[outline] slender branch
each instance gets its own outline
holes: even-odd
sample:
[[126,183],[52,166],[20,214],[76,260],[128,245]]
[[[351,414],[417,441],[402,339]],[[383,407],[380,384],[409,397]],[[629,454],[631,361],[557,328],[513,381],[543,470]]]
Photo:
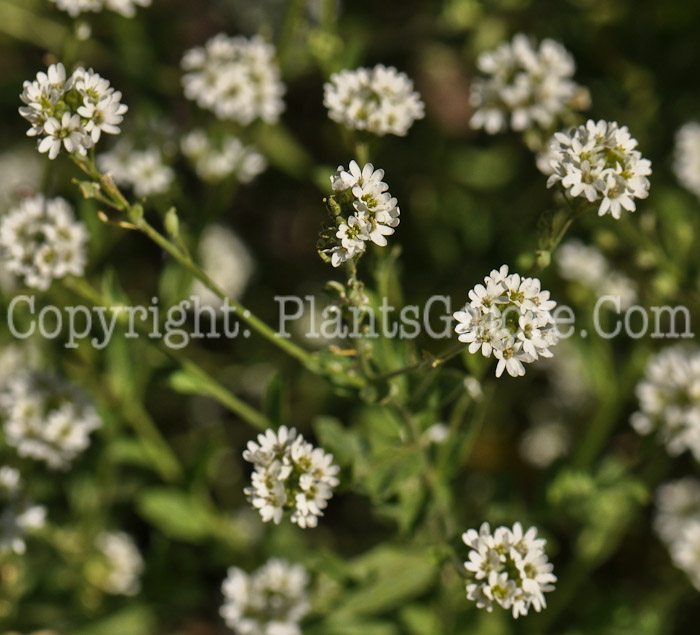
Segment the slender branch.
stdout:
[[430,356],[418,363],[395,370],[372,378],[375,382],[385,381],[403,375],[419,371],[425,368],[435,369],[460,354],[466,349],[466,345],[460,343],[449,348],[441,354],[436,356]]
[[131,205],[108,175],[102,175],[96,167],[92,159],[70,155],[75,163],[87,174],[99,183],[102,189],[112,200],[114,207],[127,213],[133,224],[120,224],[123,228],[139,230],[175,259],[221,299],[228,302],[240,319],[271,343],[299,361],[311,372],[336,378],[348,385],[360,388],[367,384],[365,379],[322,364],[317,356],[308,352],[288,339],[278,336],[275,331],[235,299],[231,297],[204,271],[195,263],[187,252],[179,247],[162,234],[143,218],[141,205]]
[[[237,397],[192,361],[166,346],[159,340],[154,340],[142,331],[141,335],[152,345],[201,382],[207,394],[214,398],[255,428],[263,431],[274,426],[267,418]],[[84,279],[71,277],[63,279],[64,285],[68,289],[93,305],[111,308],[123,307],[123,304],[116,305],[110,302],[105,298]],[[117,318],[122,324],[128,319],[126,314],[120,310],[117,314]]]

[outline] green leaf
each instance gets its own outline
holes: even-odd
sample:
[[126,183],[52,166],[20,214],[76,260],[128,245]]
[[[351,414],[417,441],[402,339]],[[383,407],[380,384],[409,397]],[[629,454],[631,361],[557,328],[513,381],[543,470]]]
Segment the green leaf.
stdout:
[[129,607],[100,620],[93,621],[89,626],[76,630],[72,630],[73,635],[148,635],[154,631],[155,625],[155,618],[152,612],[148,607],[141,605],[131,605]]
[[344,618],[331,618],[324,623],[320,630],[315,632],[324,635],[398,635],[399,631],[397,627],[391,623],[387,622],[371,621],[354,622],[338,621]]
[[332,453],[334,457],[334,462],[343,467],[351,465],[354,459],[360,451],[360,444],[358,439],[352,431],[344,427],[339,420],[333,417],[325,416],[320,416],[315,419],[313,426],[315,433],[319,440],[321,446],[327,451]]
[[172,390],[181,394],[208,395],[210,394],[209,388],[205,382],[186,370],[179,370],[173,372],[168,376],[167,383]]
[[201,542],[217,529],[217,519],[207,506],[190,494],[173,488],[161,487],[147,489],[137,500],[137,508],[141,516],[165,535],[171,538],[192,542]]
[[400,611],[400,616],[401,622],[406,626],[406,631],[414,635],[432,635],[439,633],[443,630],[441,622],[435,612],[426,607],[414,605],[412,606],[407,606]]
[[380,546],[350,563],[350,570],[359,582],[357,590],[348,592],[345,599],[336,610],[335,617],[339,619],[345,615],[356,615],[367,616],[385,612],[398,607],[428,590],[432,586],[436,571],[434,564],[426,553],[419,551],[409,551],[391,546]]

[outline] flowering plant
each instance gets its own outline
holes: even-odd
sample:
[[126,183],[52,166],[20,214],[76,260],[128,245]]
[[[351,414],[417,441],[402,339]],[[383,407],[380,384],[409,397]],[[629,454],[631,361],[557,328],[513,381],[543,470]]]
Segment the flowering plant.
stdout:
[[693,82],[695,8],[676,0],[652,8],[641,0],[631,21],[624,0],[551,6],[545,16],[538,4],[442,0],[432,3],[355,3],[332,0],[204,0],[5,0],[0,3],[0,130],[0,522],[0,632],[51,635],[214,635],[572,634],[684,635],[697,628],[700,573],[700,349],[697,344],[700,131]]

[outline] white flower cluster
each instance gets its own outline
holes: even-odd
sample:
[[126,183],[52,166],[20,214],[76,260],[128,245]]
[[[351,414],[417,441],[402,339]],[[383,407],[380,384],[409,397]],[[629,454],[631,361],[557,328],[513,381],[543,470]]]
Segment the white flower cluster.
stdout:
[[210,182],[219,182],[232,175],[241,183],[248,183],[267,169],[267,161],[256,149],[250,146],[246,146],[237,138],[231,135],[224,135],[216,145],[209,139],[204,131],[200,129],[196,129],[187,134],[181,141],[181,149],[183,153],[194,165],[196,173],[202,180]]
[[100,581],[101,588],[108,593],[118,595],[136,595],[140,589],[140,577],[144,568],[143,560],[137,546],[129,535],[120,531],[102,532],[96,537],[95,543],[97,548],[100,552],[104,561],[105,574]]
[[244,490],[254,508],[258,509],[264,522],[272,521],[279,525],[285,510],[292,510],[291,521],[304,528],[317,526],[318,521],[332,496],[332,491],[339,483],[337,476],[340,467],[332,464],[333,456],[320,448],[315,448],[293,429],[282,425],[277,432],[269,429],[263,434],[258,435],[258,442],[249,442],[243,454],[244,459],[254,464],[255,468],[252,477],[252,486]]
[[523,131],[535,126],[545,129],[555,128],[566,111],[587,107],[589,99],[587,91],[579,86],[571,79],[575,71],[574,59],[561,44],[551,39],[544,39],[538,47],[525,34],[516,34],[512,41],[503,43],[494,50],[481,54],[477,60],[477,68],[487,77],[475,79],[472,85],[471,103],[475,110],[469,123],[476,129],[483,129],[490,134],[496,134],[509,126],[516,131]]
[[668,549],[674,564],[688,575],[693,585],[700,591],[700,480],[693,477],[686,477],[666,484],[659,487],[655,495],[657,510],[654,520],[654,528]]
[[309,580],[305,569],[300,565],[291,565],[282,559],[271,559],[250,575],[236,566],[229,568],[227,576],[222,585],[222,592],[225,598],[220,613],[228,627],[240,635],[301,635],[299,624],[310,608],[307,590]]
[[101,420],[94,408],[80,391],[54,376],[34,371],[28,371],[12,376],[0,390],[0,414],[4,419],[3,430],[6,444],[16,448],[19,456],[45,462],[52,469],[67,470],[72,461],[89,446],[91,432],[101,426]]
[[150,6],[152,0],[51,0],[59,9],[66,12],[72,17],[76,17],[82,13],[89,12],[99,12],[105,9],[113,11],[129,18],[134,17],[137,6],[146,7]]
[[620,299],[620,309],[627,309],[637,301],[637,289],[634,281],[622,273],[611,269],[609,262],[598,248],[587,245],[577,240],[570,240],[559,247],[555,256],[560,274],[563,278],[581,283],[595,292],[598,297],[609,295]]
[[484,357],[496,356],[497,361],[496,376],[500,377],[505,369],[513,377],[525,375],[524,363],[532,363],[540,357],[553,357],[549,347],[557,344],[559,337],[552,311],[557,304],[549,297],[549,292],[541,290],[540,281],[536,278],[524,278],[517,274],[509,274],[508,266],[504,265],[498,270],[493,270],[484,280],[484,285],[479,284],[469,292],[470,303],[461,311],[455,312],[454,317],[458,323],[455,328],[459,341],[469,344],[469,352],[473,354],[480,350]]
[[371,163],[366,163],[361,170],[356,161],[351,161],[347,172],[343,166],[339,166],[335,175],[330,178],[334,192],[333,199],[341,213],[334,218],[335,237],[331,237],[337,244],[323,250],[333,266],[337,267],[365,251],[368,241],[380,246],[387,246],[386,236],[393,234],[400,221],[400,212],[396,198],[392,197],[388,191],[388,185],[382,181],[385,172],[380,169],[375,170]]
[[645,435],[657,431],[669,454],[676,457],[688,449],[700,463],[700,349],[679,346],[666,349],[651,357],[646,366],[644,379],[637,385],[636,392],[641,409],[632,415],[630,422],[633,428],[640,434]]
[[690,122],[682,126],[676,133],[675,142],[673,168],[677,178],[682,185],[696,196],[700,197],[700,123]]
[[0,554],[11,551],[20,555],[26,552],[26,544],[24,538],[27,531],[40,528],[45,524],[46,510],[43,506],[37,506],[32,504],[22,496],[22,490],[23,484],[19,471],[8,466],[2,466],[0,470],[0,502],[4,508],[0,516]]
[[87,231],[82,223],[76,221],[71,206],[63,198],[45,199],[41,194],[22,201],[17,208],[11,210],[0,219],[0,254],[8,271],[22,278],[28,286],[42,290],[46,290],[54,279],[58,279],[70,274],[78,276],[83,276],[86,262],[86,244],[88,237]]
[[531,527],[525,534],[520,523],[516,522],[511,529],[507,527],[499,527],[492,534],[489,523],[484,522],[478,531],[471,529],[462,535],[462,540],[470,549],[469,560],[464,563],[468,577],[466,588],[467,598],[476,602],[477,606],[491,612],[495,603],[512,612],[514,618],[527,615],[531,606],[538,612],[546,607],[545,593],[553,590],[557,579],[544,551],[546,540],[537,537],[537,528]]
[[[239,237],[229,229],[219,224],[214,224],[206,227],[201,235],[198,249],[199,261],[203,269],[222,289],[230,298],[239,299],[242,295],[254,270],[254,261],[247,247]],[[199,280],[195,280],[192,285],[190,294],[198,297],[202,306],[209,306],[219,310],[222,306],[222,300]]]
[[174,180],[175,174],[173,169],[164,163],[161,151],[153,145],[145,150],[135,150],[129,142],[121,141],[110,151],[97,156],[97,165],[101,172],[109,174],[118,186],[132,188],[136,196],[140,198],[166,193]]
[[324,105],[328,110],[331,119],[353,130],[364,130],[380,136],[390,134],[405,136],[415,120],[422,119],[424,115],[424,104],[407,75],[392,67],[386,67],[380,64],[371,69],[361,68],[354,70],[345,70],[331,75],[330,81],[324,84]]
[[615,122],[588,120],[586,124],[573,128],[566,132],[557,132],[550,141],[546,153],[547,159],[539,162],[539,167],[548,175],[547,188],[559,183],[572,198],[584,198],[590,203],[599,203],[598,212],[600,216],[609,213],[616,219],[620,219],[622,208],[633,213],[636,209],[635,199],[645,199],[648,195],[650,183],[648,177],[651,173],[651,163],[636,149],[638,142],[631,137],[626,126],[621,127]]
[[275,123],[284,109],[283,95],[286,89],[280,79],[279,69],[274,59],[276,50],[259,36],[248,39],[242,36],[230,37],[222,33],[209,39],[204,46],[187,50],[180,64],[185,73],[182,79],[186,98],[197,102],[200,107],[212,111],[219,119],[235,121],[246,126],[259,118],[268,123]]
[[63,64],[59,63],[49,66],[47,73],[39,72],[34,81],[25,81],[20,99],[27,105],[19,109],[20,114],[32,124],[26,135],[39,137],[38,150],[42,153],[48,153],[49,159],[55,159],[62,147],[69,153],[76,153],[83,156],[99,141],[102,133],[118,134],[127,106],[121,103],[122,94],[111,87],[109,82],[91,69],[77,68],[68,79]]

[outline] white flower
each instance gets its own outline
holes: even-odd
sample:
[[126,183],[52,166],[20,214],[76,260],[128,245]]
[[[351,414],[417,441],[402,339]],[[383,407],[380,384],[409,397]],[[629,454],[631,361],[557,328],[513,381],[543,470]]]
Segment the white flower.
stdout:
[[24,554],[26,550],[25,535],[28,531],[39,529],[45,524],[46,510],[43,506],[35,506],[28,503],[21,503],[6,506],[0,515],[0,554],[11,551],[19,555]]
[[657,510],[654,519],[654,529],[666,546],[669,552],[674,565],[685,572],[694,586],[700,591],[700,480],[694,477],[686,477],[681,479],[663,484],[657,489],[655,497]]
[[569,448],[570,440],[568,428],[559,421],[546,421],[537,423],[526,430],[520,441],[519,452],[523,459],[535,467],[542,469],[548,467],[552,462],[566,454]]
[[684,525],[680,535],[669,547],[670,554],[675,565],[686,573],[695,588],[700,592],[700,518],[697,518]]
[[46,73],[39,72],[34,81],[25,81],[20,97],[25,106],[19,108],[20,114],[31,123],[31,127],[27,132],[28,136],[39,137],[38,148],[39,152],[48,154],[50,159],[55,159],[63,147],[67,152],[84,156],[100,138],[102,133],[119,134],[119,126],[127,109],[121,102],[121,93],[113,89],[107,81],[91,69],[77,68],[68,79],[64,66],[59,63],[50,66]]
[[270,559],[267,563],[250,575],[238,567],[229,568],[227,576],[222,585],[222,592],[225,598],[220,613],[229,628],[241,635],[301,635],[299,624],[310,608],[307,590],[309,580],[305,569],[300,565],[291,565],[282,559]]
[[138,198],[142,198],[167,192],[174,180],[175,174],[172,168],[164,164],[161,152],[157,147],[153,146],[145,150],[135,150],[127,141],[122,141],[112,150],[97,156],[97,165],[102,172],[111,175],[117,185],[125,187],[131,187]]
[[626,126],[621,127],[615,122],[589,120],[586,124],[555,134],[548,144],[549,170],[540,160],[539,165],[549,176],[547,188],[559,184],[574,198],[584,198],[590,203],[598,204],[599,216],[609,213],[616,219],[620,219],[623,209],[632,212],[636,210],[635,200],[648,197],[649,185],[648,177],[651,173],[651,163],[636,149],[637,141],[630,136]]
[[181,149],[183,153],[194,165],[197,175],[202,179],[209,182],[218,182],[230,176],[234,176],[240,183],[249,183],[267,168],[267,161],[253,146],[246,146],[236,137],[229,135],[224,135],[215,145],[201,129],[195,129],[183,137],[181,144]]
[[24,199],[17,208],[13,209],[0,219],[0,254],[10,272],[22,278],[28,286],[46,291],[53,279],[58,279],[70,274],[78,276],[83,275],[86,262],[86,253],[85,244],[89,236],[83,224],[75,220],[71,206],[62,198],[46,199],[40,194],[32,198]]
[[89,446],[91,432],[101,426],[101,420],[94,408],[80,391],[55,377],[34,371],[27,371],[18,374],[7,382],[0,394],[0,413],[4,420],[3,428],[6,444],[16,448],[19,456],[45,462],[52,469],[67,470],[72,461]]
[[258,36],[248,39],[242,36],[230,37],[222,33],[211,38],[204,46],[188,50],[183,57],[181,65],[185,73],[182,80],[186,97],[197,102],[200,107],[212,111],[219,119],[236,121],[244,126],[259,118],[268,123],[275,123],[284,109],[282,97],[286,89],[280,79],[279,69],[274,60],[275,48]]
[[[237,300],[241,298],[256,266],[247,247],[239,237],[229,229],[219,224],[214,224],[206,227],[201,235],[198,250],[199,260],[203,269],[222,289],[228,296]],[[192,284],[190,294],[198,297],[202,306],[210,306],[218,310],[222,307],[222,301],[217,295],[197,279]]]
[[479,351],[485,358],[493,355],[498,361],[495,376],[500,377],[505,370],[512,376],[522,376],[525,372],[524,363],[531,363],[539,358],[552,356],[550,348],[558,342],[559,337],[552,311],[557,304],[549,298],[549,291],[541,291],[539,279],[533,278],[522,278],[517,274],[510,274],[507,266],[503,265],[500,270],[494,270],[484,280],[484,285],[479,284],[469,292],[470,303],[453,315],[458,323],[455,328],[459,341],[469,344],[468,351],[473,354]]
[[487,77],[475,79],[472,86],[471,103],[475,110],[470,122],[472,127],[478,129],[483,128],[488,134],[495,134],[510,126],[513,130],[523,131],[533,127],[548,129],[556,125],[569,110],[587,106],[587,91],[578,86],[572,79],[575,69],[574,60],[562,45],[550,39],[543,40],[537,49],[534,42],[522,34],[516,34],[511,42],[502,44],[494,50],[481,54],[477,61],[477,68]]
[[331,258],[331,264],[335,267],[365,251],[367,242],[372,242],[379,246],[387,246],[386,236],[392,235],[400,222],[400,212],[396,199],[389,194],[387,184],[382,181],[385,172],[380,169],[375,170],[371,163],[364,164],[362,170],[355,161],[351,161],[347,172],[343,166],[339,166],[335,175],[331,176],[331,184],[334,191],[333,199],[337,202],[347,220],[338,223],[334,238],[339,244],[324,250]]
[[552,572],[553,568],[544,552],[545,540],[537,538],[537,529],[533,527],[524,533],[521,523],[516,522],[512,528],[500,527],[492,533],[489,524],[484,522],[478,531],[471,529],[462,535],[462,540],[470,549],[469,560],[464,563],[468,578],[466,586],[467,598],[476,602],[477,606],[491,612],[495,603],[512,612],[514,618],[527,614],[531,607],[538,612],[546,607],[545,593],[553,590],[556,579]]
[[276,525],[281,522],[285,510],[291,511],[291,521],[303,528],[315,527],[332,495],[332,491],[339,483],[337,476],[340,468],[332,464],[333,457],[319,448],[315,448],[293,429],[282,425],[277,432],[270,429],[258,436],[258,443],[250,441],[242,457],[255,465],[251,486],[244,490],[253,507],[258,509],[264,522],[273,521]]
[[586,245],[577,240],[571,240],[558,247],[555,257],[560,275],[566,279],[576,281],[588,287],[595,292],[598,297],[609,295],[620,299],[620,309],[627,309],[637,301],[637,288],[634,281],[622,273],[612,270],[608,261],[600,250],[593,246]]
[[143,560],[139,551],[133,540],[128,534],[118,531],[102,532],[96,537],[95,543],[104,560],[105,574],[100,581],[101,588],[108,593],[120,595],[135,595],[140,589],[140,577],[144,568]]
[[700,353],[698,349],[679,346],[668,348],[651,357],[646,366],[644,379],[637,385],[636,392],[641,409],[633,414],[630,421],[633,428],[640,434],[649,434],[655,431],[671,456],[677,456],[689,449],[696,461],[700,461]]
[[674,157],[673,168],[678,181],[691,192],[700,198],[700,124],[696,122],[688,122],[677,131],[675,139]]
[[424,118],[424,105],[419,95],[413,88],[413,84],[407,75],[392,67],[386,67],[380,64],[371,69],[361,68],[354,70],[345,70],[331,75],[330,81],[324,85],[324,105],[329,111],[329,118],[344,125],[349,129],[364,130],[380,136],[387,134],[405,136],[415,120]]
[[0,499],[5,500],[11,500],[15,498],[19,492],[22,485],[20,473],[18,470],[9,466],[2,466],[0,469]]
[[693,477],[686,477],[681,479],[668,482],[658,487],[655,494],[656,512],[653,522],[654,529],[661,539],[668,545],[679,539],[683,532],[684,527],[691,521],[700,521],[700,479]]
[[89,12],[99,12],[104,9],[108,9],[118,13],[125,17],[131,18],[135,15],[137,6],[146,7],[150,6],[152,0],[51,0],[59,9],[66,12],[72,17],[76,17],[82,13]]

